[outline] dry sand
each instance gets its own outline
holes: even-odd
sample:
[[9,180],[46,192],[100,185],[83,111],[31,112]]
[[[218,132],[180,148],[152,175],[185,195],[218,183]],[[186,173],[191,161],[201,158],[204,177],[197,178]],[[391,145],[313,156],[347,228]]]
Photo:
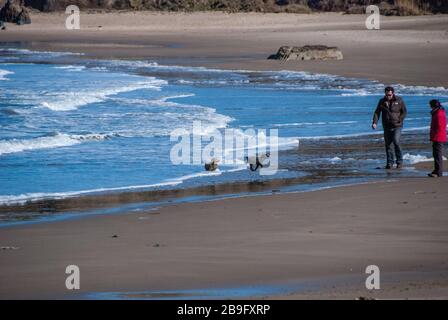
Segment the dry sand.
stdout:
[[[404,298],[448,297],[448,235],[446,231],[448,227],[448,179],[417,178],[344,187],[312,192],[241,198],[167,206],[154,212],[137,212],[120,215],[90,217],[81,219],[0,229],[0,245],[19,248],[0,251],[0,298],[66,298],[75,297],[73,292],[65,289],[65,267],[71,264],[79,265],[81,272],[81,293],[103,291],[175,290],[249,285],[288,284],[304,282],[320,285],[310,292],[284,296],[280,293],[273,296],[284,298],[354,298],[361,296]],[[364,289],[365,269],[369,265],[379,265],[382,276],[382,290],[371,292]]]
[[[237,14],[215,13],[177,13],[124,12],[120,13],[81,13],[81,30],[65,30],[66,15],[62,13],[54,14],[33,13],[33,24],[24,26],[8,25],[8,30],[0,32],[0,41],[27,42],[30,47],[41,50],[62,50],[88,53],[97,57],[118,58],[153,59],[171,64],[194,65],[235,69],[274,70],[289,69],[374,79],[388,84],[393,83],[448,87],[448,78],[445,73],[448,68],[448,15],[412,17],[382,17],[381,30],[366,30],[364,15],[344,15],[336,13],[314,14],[309,15],[244,13]],[[300,45],[320,44],[340,47],[346,58],[342,61],[329,61],[287,62],[269,61],[265,59],[283,45]]]

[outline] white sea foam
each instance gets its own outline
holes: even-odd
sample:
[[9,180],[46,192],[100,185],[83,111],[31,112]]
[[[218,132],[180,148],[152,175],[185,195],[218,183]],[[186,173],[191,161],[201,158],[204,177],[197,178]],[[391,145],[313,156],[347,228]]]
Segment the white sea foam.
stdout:
[[358,122],[356,121],[339,121],[335,122],[299,122],[289,123],[279,124],[275,124],[272,126],[279,127],[291,127],[308,126],[321,125],[346,124],[353,124]]
[[169,186],[180,184],[182,182],[176,181],[170,182],[165,182],[153,184],[128,186],[122,187],[102,188],[86,190],[78,191],[59,192],[49,193],[30,193],[18,195],[4,195],[0,196],[0,204],[6,205],[19,204],[24,204],[27,202],[33,202],[45,199],[62,199],[84,195],[104,192],[117,191],[122,191],[139,189],[156,188],[156,187]]
[[41,102],[41,106],[56,111],[70,111],[89,104],[101,102],[105,100],[109,97],[121,93],[133,91],[141,89],[147,89],[160,90],[161,86],[166,84],[166,81],[153,78],[149,78],[148,80],[140,81],[123,86],[119,86],[98,90],[75,91],[58,93],[54,95],[43,98],[47,100]]
[[[227,128],[230,122],[235,119],[219,113],[213,108],[205,106],[172,101],[173,100],[195,96],[191,93],[185,93],[183,94],[177,94],[150,99],[132,99],[120,97],[111,97],[114,103],[121,105],[122,107],[129,106],[130,112],[113,111],[101,114],[100,118],[103,122],[114,121],[114,132],[118,132],[121,136],[132,137],[169,136],[177,129],[182,129],[192,133],[193,125],[195,121],[201,122],[201,131],[194,134],[205,135],[213,133],[215,130]],[[117,123],[116,119],[126,119]],[[142,127],[142,123],[147,124]]]
[[334,157],[329,160],[332,164],[334,164],[342,161],[342,159],[338,157]]
[[[407,153],[403,155],[403,160],[411,164],[415,164],[421,162],[426,162],[435,160],[431,157],[432,158],[429,158],[423,155],[418,154],[416,155],[412,155],[408,153]],[[443,160],[447,160],[447,158],[443,157]]]
[[59,69],[65,70],[71,72],[80,72],[86,69],[86,67],[81,65],[77,66],[73,65],[68,65],[64,66],[57,66],[54,68]]
[[337,139],[355,137],[373,135],[383,135],[382,131],[378,131],[374,132],[365,132],[361,133],[345,134],[337,135],[317,136],[304,136],[298,138],[301,140],[314,140],[333,139]]
[[9,48],[0,48],[0,52],[19,53],[17,54],[28,55],[42,55],[57,56],[74,55],[78,55],[80,56],[85,54],[83,53],[65,52],[45,51],[35,51],[27,49]]
[[0,81],[9,80],[6,76],[9,75],[14,74],[14,72],[6,70],[0,69]]
[[182,183],[186,180],[202,177],[217,176],[222,175],[222,171],[218,169],[215,171],[211,171],[195,173],[186,175],[168,180],[170,182],[177,182],[178,184]]
[[195,96],[195,94],[191,93],[187,93],[189,94],[183,94],[168,96],[160,98],[159,100],[163,102],[167,102],[167,100],[177,99],[191,97]]
[[176,182],[179,184],[183,183],[187,180],[205,177],[218,176],[222,175],[224,173],[229,173],[247,170],[247,166],[243,161],[240,166],[225,170],[217,169],[216,171],[198,172],[167,180],[167,182]]
[[246,70],[232,70],[216,69],[199,66],[197,67],[186,66],[174,65],[166,65],[160,64],[154,61],[149,61],[133,60],[135,61],[127,60],[108,60],[107,63],[116,66],[120,66],[132,68],[149,68],[158,70],[171,71],[196,72],[224,73],[238,72],[242,73],[243,72],[249,72]]
[[[335,135],[317,136],[305,136],[299,137],[299,139],[304,140],[314,140],[333,139],[349,138],[354,137],[367,136],[371,135],[376,136],[383,136],[383,130],[375,130],[377,131],[346,134]],[[425,131],[428,131],[430,127],[428,126],[424,126],[420,127],[408,128],[402,129],[402,132]],[[447,127],[448,129],[448,124]]]
[[[247,152],[255,150],[258,153],[271,150],[274,147],[278,150],[288,150],[296,148],[299,146],[299,139],[296,137],[277,137],[277,142],[274,146],[271,140],[271,137],[268,138],[264,132],[260,131],[254,131],[255,136],[247,132],[247,130],[244,131],[236,128],[233,132],[236,138],[241,141],[245,141],[245,145],[242,147],[233,147],[222,150],[224,155],[227,159],[233,159],[233,153],[240,151],[247,151]],[[243,164],[242,159],[234,159],[237,164]],[[255,145],[247,145],[248,142],[255,142]]]
[[181,79],[177,81],[179,84],[194,84],[194,81],[189,80],[185,80]]
[[354,92],[344,93],[339,94],[342,96],[348,96],[346,97],[355,96],[365,96],[372,95],[376,95],[379,93],[368,92],[367,90],[363,89],[359,89]]
[[429,121],[431,118],[429,114],[427,117],[408,117],[407,116],[406,121],[410,121],[425,120]]
[[16,153],[26,151],[72,146],[83,142],[90,141],[99,141],[109,139],[117,134],[94,134],[76,135],[72,135],[60,133],[56,133],[52,135],[45,136],[29,139],[22,139],[0,140],[0,155],[5,154]]
[[[401,84],[394,84],[393,86],[398,94],[401,95],[426,96],[438,95],[439,96],[448,96],[448,89],[441,87],[436,87],[414,86],[409,86]],[[349,92],[344,92],[339,95],[342,96],[347,97],[356,96],[364,96],[381,95],[382,93],[383,85],[375,84],[376,85],[371,84],[364,88],[354,89],[345,89]]]
[[[227,79],[218,78],[216,79],[197,79],[193,80],[179,79],[176,83],[187,84],[202,83],[211,85],[252,83],[261,80],[261,84],[266,82],[262,79],[270,78],[276,87],[275,90],[283,89],[288,90],[294,89],[299,90],[310,90],[319,89],[340,90],[345,91],[339,96],[359,96],[378,95],[382,94],[385,85],[375,81],[364,79],[350,78],[329,74],[312,73],[300,71],[283,70],[277,71],[261,71],[230,69],[216,69],[199,66],[195,67],[175,65],[165,65],[152,61],[108,60],[107,64],[114,66],[126,67],[133,69],[147,69],[157,71],[174,72],[211,73],[231,76]],[[407,86],[400,84],[394,84],[400,94],[417,95],[431,95],[448,96],[448,89],[441,87]],[[245,77],[249,74],[255,77],[248,79]]]
[[168,118],[182,118],[174,122],[181,126],[174,127],[170,127],[170,132],[174,129],[178,129],[182,128],[191,131],[192,128],[186,126],[186,125],[190,126],[195,121],[201,121],[201,135],[205,135],[213,133],[216,130],[226,128],[230,122],[234,120],[234,119],[228,116],[217,113],[215,108],[198,105],[183,104],[175,102],[169,100],[194,96],[194,94],[182,94],[178,95],[168,96],[157,99],[148,101],[146,103],[169,108],[179,109],[191,112],[176,112],[174,113],[165,111],[164,116]]
[[158,65],[156,62],[147,61],[133,60],[109,60],[105,62],[109,65],[122,67],[137,68],[149,68],[154,67]]
[[279,70],[281,71],[259,71],[259,73],[269,74],[272,78],[281,80],[284,79],[291,79],[312,80],[334,80],[342,77],[335,75],[320,73],[311,73],[303,71]]
[[448,96],[448,89],[444,87],[441,86],[437,87],[415,86],[406,85],[400,84],[396,84],[394,85],[393,85],[397,92],[415,95],[420,95],[422,96],[431,95]]

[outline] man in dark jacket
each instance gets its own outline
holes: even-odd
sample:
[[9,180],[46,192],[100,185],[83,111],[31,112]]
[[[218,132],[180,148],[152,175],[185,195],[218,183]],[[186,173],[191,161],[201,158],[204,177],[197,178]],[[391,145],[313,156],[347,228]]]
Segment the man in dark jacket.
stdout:
[[431,113],[432,116],[430,132],[430,139],[433,144],[434,170],[427,176],[434,177],[443,177],[443,146],[447,141],[447,136],[446,125],[447,127],[446,114],[445,110],[439,101],[434,99],[430,101]]
[[407,110],[404,101],[394,93],[394,88],[390,87],[385,87],[385,96],[379,100],[378,105],[374,113],[372,127],[375,131],[380,115],[382,115],[382,123],[384,131],[384,136],[387,159],[387,164],[385,169],[392,169],[394,162],[394,155],[392,147],[392,144],[394,144],[397,168],[402,168],[403,159],[400,144],[401,130],[403,126],[404,120],[407,114]]

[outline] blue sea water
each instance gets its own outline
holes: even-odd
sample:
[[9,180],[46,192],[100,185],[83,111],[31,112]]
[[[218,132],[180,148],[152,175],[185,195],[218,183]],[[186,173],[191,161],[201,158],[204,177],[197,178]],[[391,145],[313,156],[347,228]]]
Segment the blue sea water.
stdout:
[[[160,65],[153,61],[92,60],[77,54],[42,52],[35,52],[22,49],[0,48],[0,203],[10,203],[47,197],[54,198],[97,192],[195,186],[210,182],[243,181],[254,179],[256,173],[249,172],[244,164],[224,165],[216,172],[206,173],[202,164],[190,165],[173,165],[170,160],[170,151],[176,142],[170,140],[170,133],[175,129],[191,130],[193,121],[201,121],[205,133],[232,127],[242,132],[248,129],[278,129],[282,148],[297,148],[297,141],[329,137],[360,136],[373,133],[370,128],[372,113],[385,85],[374,81],[292,71],[258,72],[240,70],[230,71],[201,68]],[[433,98],[448,102],[448,90],[444,88],[413,87],[395,84],[398,92],[405,99],[409,112],[404,130],[427,132],[430,120],[428,101]],[[273,178],[295,177],[301,173],[281,170]]]

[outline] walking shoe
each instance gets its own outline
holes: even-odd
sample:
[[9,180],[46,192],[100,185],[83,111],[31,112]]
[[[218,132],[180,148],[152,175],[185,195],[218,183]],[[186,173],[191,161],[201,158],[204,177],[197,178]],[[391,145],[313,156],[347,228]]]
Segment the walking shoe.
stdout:
[[403,166],[402,163],[398,163],[396,167],[398,169],[402,169]]
[[428,177],[435,178],[440,177],[436,174],[434,173],[430,173],[429,172]]
[[392,166],[389,164],[385,166],[384,169],[388,169],[386,170],[392,169]]

